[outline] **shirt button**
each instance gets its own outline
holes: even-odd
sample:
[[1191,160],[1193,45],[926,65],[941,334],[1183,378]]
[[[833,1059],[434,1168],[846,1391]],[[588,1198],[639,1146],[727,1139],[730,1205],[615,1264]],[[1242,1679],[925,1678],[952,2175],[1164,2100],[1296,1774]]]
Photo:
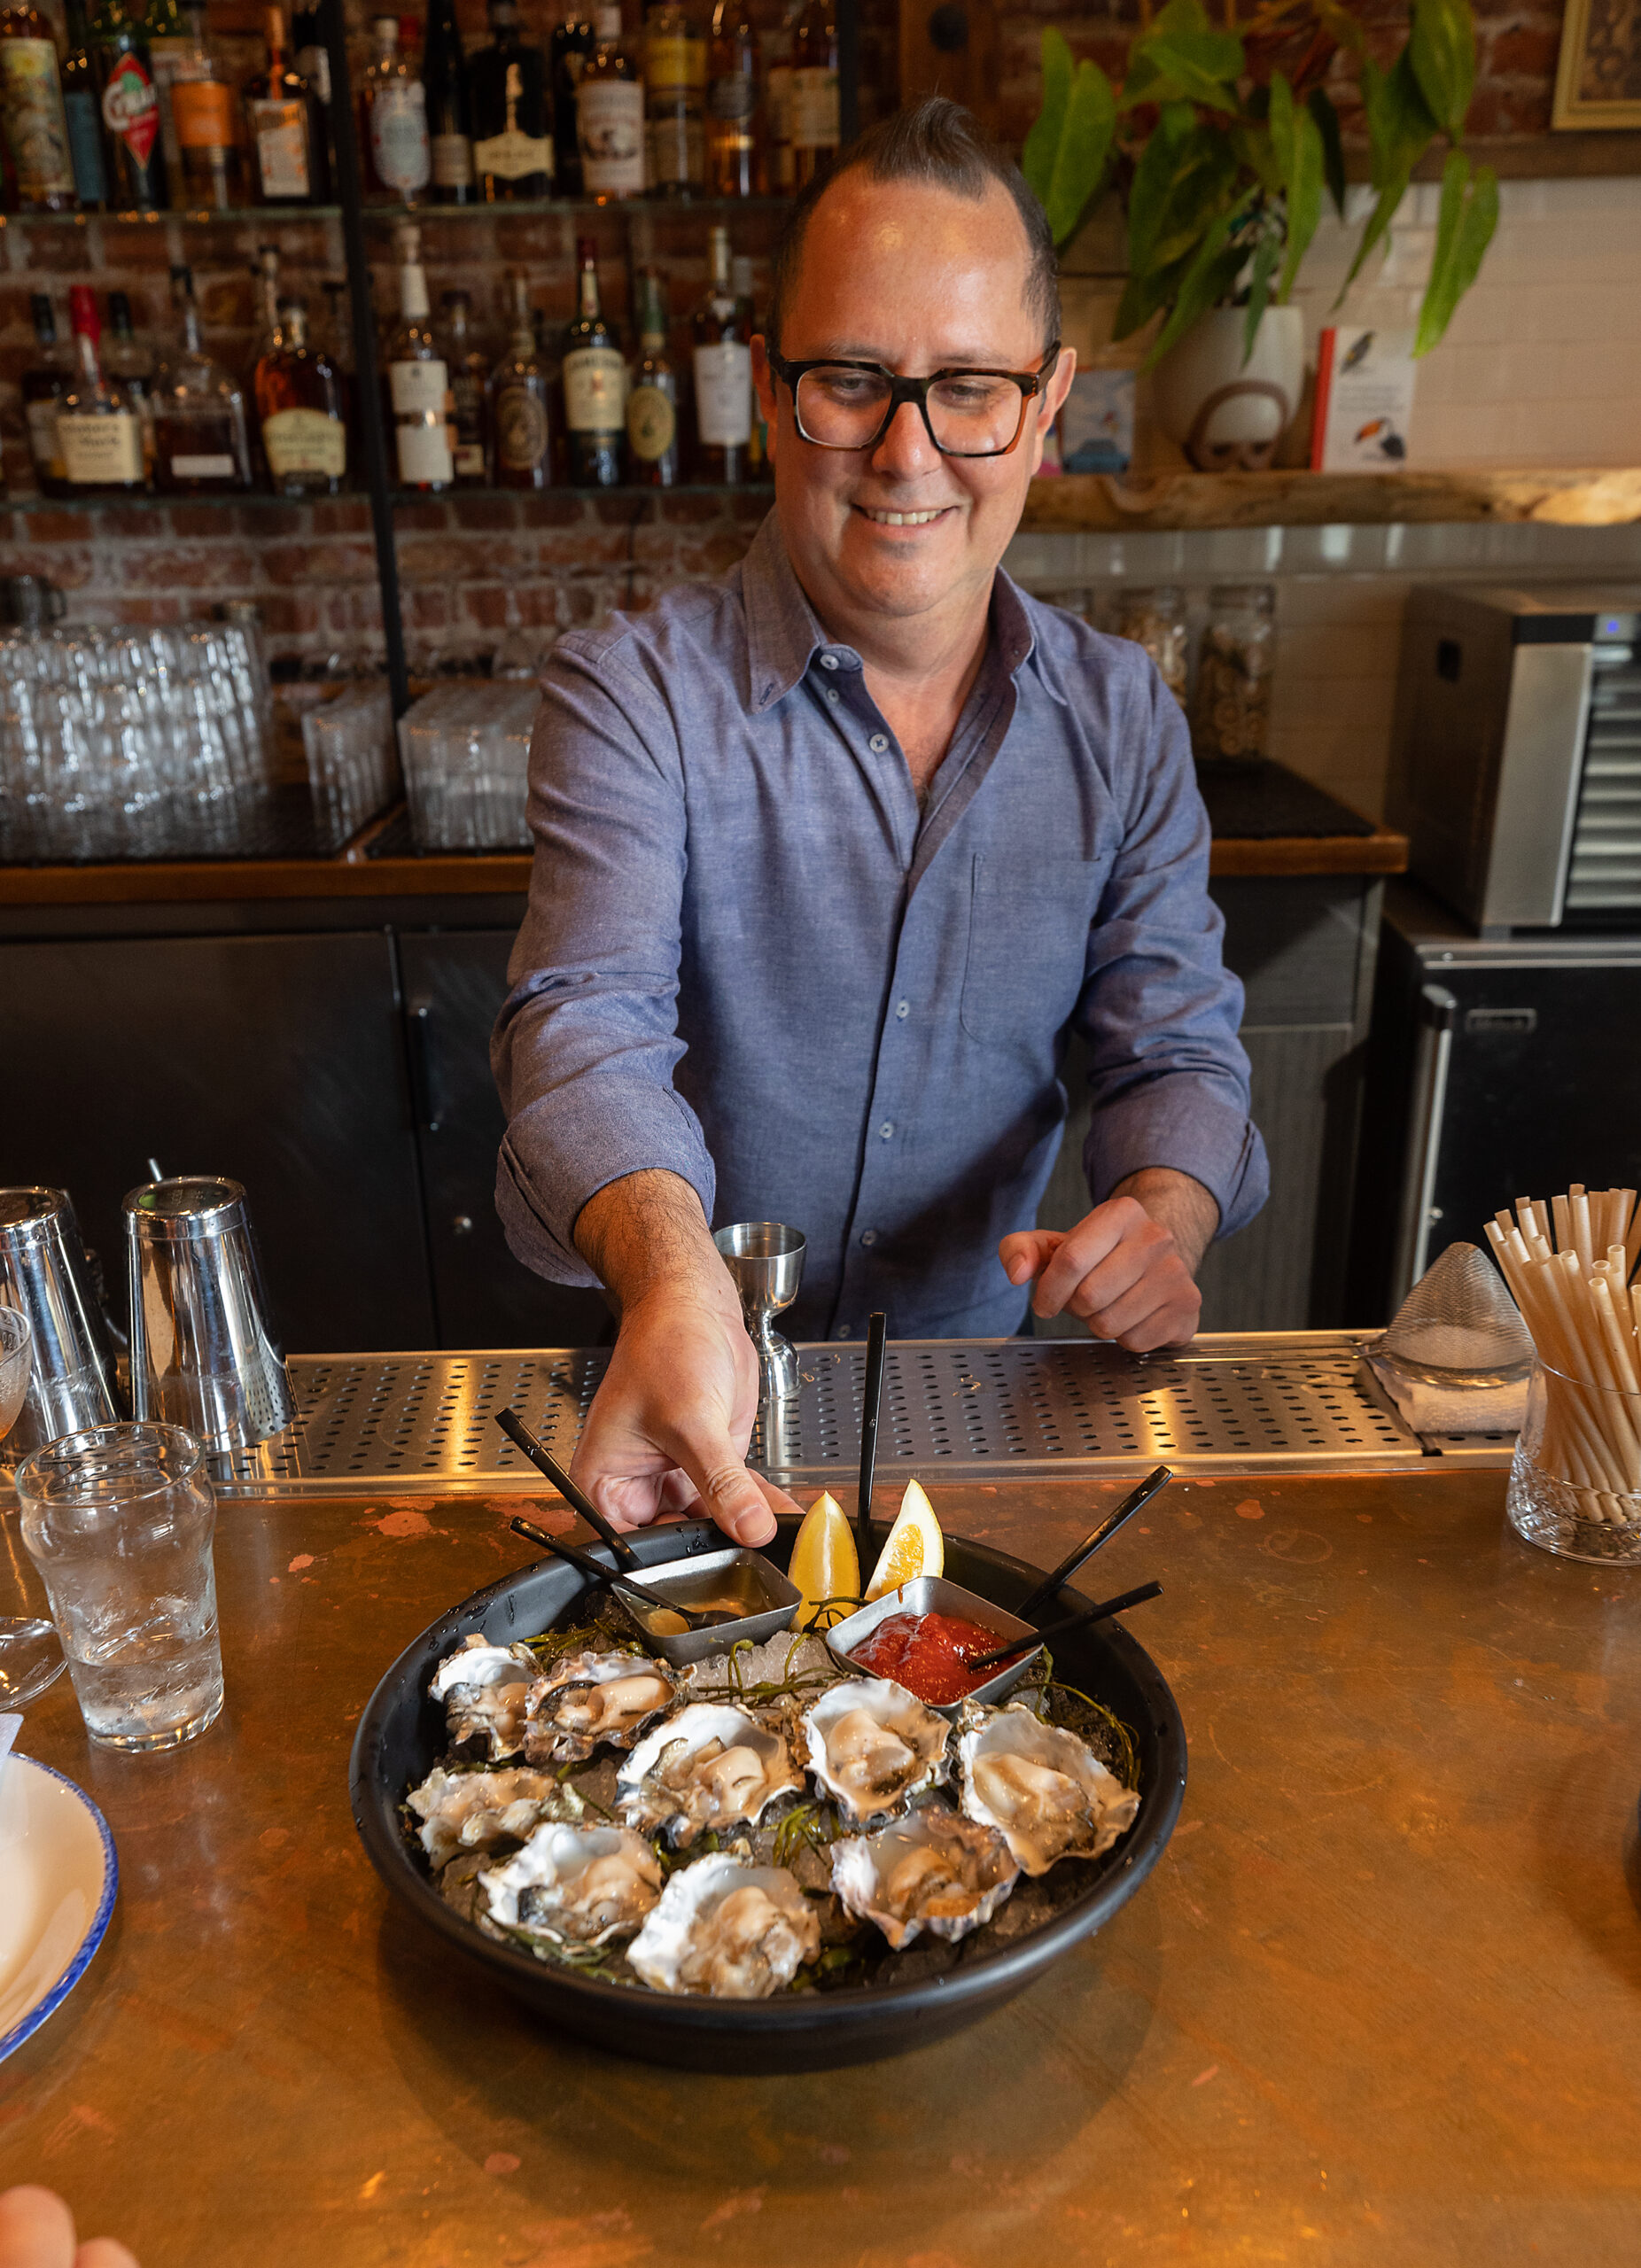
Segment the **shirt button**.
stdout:
[[862,1231],[859,1239],[860,1244],[866,1247],[869,1247],[875,1244],[877,1232],[874,1230],[868,1229]]
[[871,735],[868,744],[870,750],[875,753],[883,754],[888,750],[890,744],[887,736],[880,733]]
[[891,1139],[895,1131],[895,1126],[893,1122],[890,1120],[885,1120],[879,1128],[880,1138],[886,1141]]
[[851,1327],[846,1324],[841,1324],[836,1327],[834,1333],[835,1340],[846,1340],[851,1337]]
[[830,653],[825,653],[820,656],[820,666],[829,671],[835,671],[840,666],[837,657]]
[[825,696],[828,703],[836,705],[840,701],[840,695],[836,687],[828,687],[826,690]]
[[894,1013],[898,1020],[904,1020],[908,1016],[910,1005],[908,1000],[903,999],[897,1003]]

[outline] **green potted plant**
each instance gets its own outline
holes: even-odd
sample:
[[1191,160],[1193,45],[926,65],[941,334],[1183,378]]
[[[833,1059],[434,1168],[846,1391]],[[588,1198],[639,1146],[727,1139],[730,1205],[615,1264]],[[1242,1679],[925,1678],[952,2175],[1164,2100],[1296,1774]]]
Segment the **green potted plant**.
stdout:
[[1109,187],[1120,194],[1127,214],[1128,276],[1113,329],[1119,341],[1160,318],[1143,367],[1157,366],[1158,418],[1198,462],[1265,462],[1299,403],[1303,334],[1289,299],[1328,197],[1345,219],[1345,177],[1339,116],[1323,84],[1342,52],[1359,87],[1368,130],[1373,196],[1344,290],[1383,240],[1418,164],[1438,136],[1448,142],[1434,253],[1412,351],[1421,356],[1436,344],[1476,274],[1497,221],[1497,183],[1490,167],[1473,166],[1461,144],[1476,69],[1471,0],[1412,0],[1407,41],[1388,70],[1373,61],[1360,24],[1334,0],[1264,0],[1245,25],[1217,28],[1199,0],[1171,0],[1132,41],[1120,88],[1090,60],[1076,63],[1062,33],[1043,34],[1044,105],[1024,146],[1023,171],[1046,208],[1057,246],[1069,240]]

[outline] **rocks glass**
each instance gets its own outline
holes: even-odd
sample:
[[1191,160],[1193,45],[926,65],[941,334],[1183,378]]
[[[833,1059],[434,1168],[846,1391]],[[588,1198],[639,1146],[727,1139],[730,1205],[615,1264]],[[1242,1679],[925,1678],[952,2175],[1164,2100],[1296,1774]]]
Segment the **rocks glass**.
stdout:
[[143,1422],[97,1426],[66,1435],[35,1451],[17,1471],[23,1542],[43,1580],[89,1736],[98,1745],[131,1751],[177,1747],[202,1733],[221,1713],[223,1693],[212,1546],[215,1504],[198,1441],[179,1427]]
[[1641,1563],[1641,1394],[1569,1377],[1539,1359],[1532,1370],[1524,1423],[1513,1461],[1506,1495],[1506,1516],[1523,1539],[1557,1555],[1599,1564]]

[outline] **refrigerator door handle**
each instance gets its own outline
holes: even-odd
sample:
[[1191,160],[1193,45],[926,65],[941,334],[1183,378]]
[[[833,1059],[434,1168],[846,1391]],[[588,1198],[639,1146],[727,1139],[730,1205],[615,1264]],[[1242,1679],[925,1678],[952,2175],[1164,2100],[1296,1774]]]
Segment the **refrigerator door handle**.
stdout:
[[1449,1074],[1458,1004],[1455,995],[1442,986],[1427,983],[1421,989],[1413,1070],[1409,1161],[1392,1269],[1390,1309],[1392,1316],[1425,1271],[1431,1231],[1435,1223],[1433,1204]]

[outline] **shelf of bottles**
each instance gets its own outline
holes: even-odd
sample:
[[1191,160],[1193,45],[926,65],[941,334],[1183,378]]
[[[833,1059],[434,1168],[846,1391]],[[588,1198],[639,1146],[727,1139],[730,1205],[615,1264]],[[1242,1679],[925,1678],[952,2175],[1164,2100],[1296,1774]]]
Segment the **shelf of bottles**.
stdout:
[[[732,220],[760,216],[765,240],[789,196],[828,166],[840,138],[835,0],[791,0],[760,15],[751,0],[652,0],[641,32],[613,0],[570,4],[544,43],[520,35],[516,0],[488,0],[489,42],[468,53],[457,34],[454,0],[430,0],[420,59],[400,17],[380,15],[349,112],[335,102],[317,12],[265,11],[266,64],[235,88],[211,50],[204,0],[66,0],[66,48],[31,0],[0,4],[0,120],[6,151],[4,225],[33,229],[277,226],[338,217],[335,136],[354,136],[371,244],[387,231],[399,299],[381,340],[382,400],[366,400],[351,381],[342,310],[327,323],[281,285],[276,245],[256,249],[257,345],[243,376],[225,369],[204,347],[189,266],[172,266],[174,342],[158,361],[134,340],[121,294],[73,287],[66,342],[48,291],[32,299],[39,355],[23,386],[31,458],[43,500],[89,509],[116,502],[299,501],[346,493],[358,482],[358,421],[382,418],[398,496],[739,487],[764,478],[767,464],[751,377],[752,261],[732,250]],[[558,342],[544,342],[528,273],[509,270],[507,345],[499,359],[479,340],[468,293],[445,292],[436,316],[430,307],[421,237],[441,223],[557,217],[575,247],[577,311]],[[683,224],[710,245],[708,288],[684,322],[667,306],[653,241]],[[597,268],[611,222],[624,221],[631,324],[607,305]]]

